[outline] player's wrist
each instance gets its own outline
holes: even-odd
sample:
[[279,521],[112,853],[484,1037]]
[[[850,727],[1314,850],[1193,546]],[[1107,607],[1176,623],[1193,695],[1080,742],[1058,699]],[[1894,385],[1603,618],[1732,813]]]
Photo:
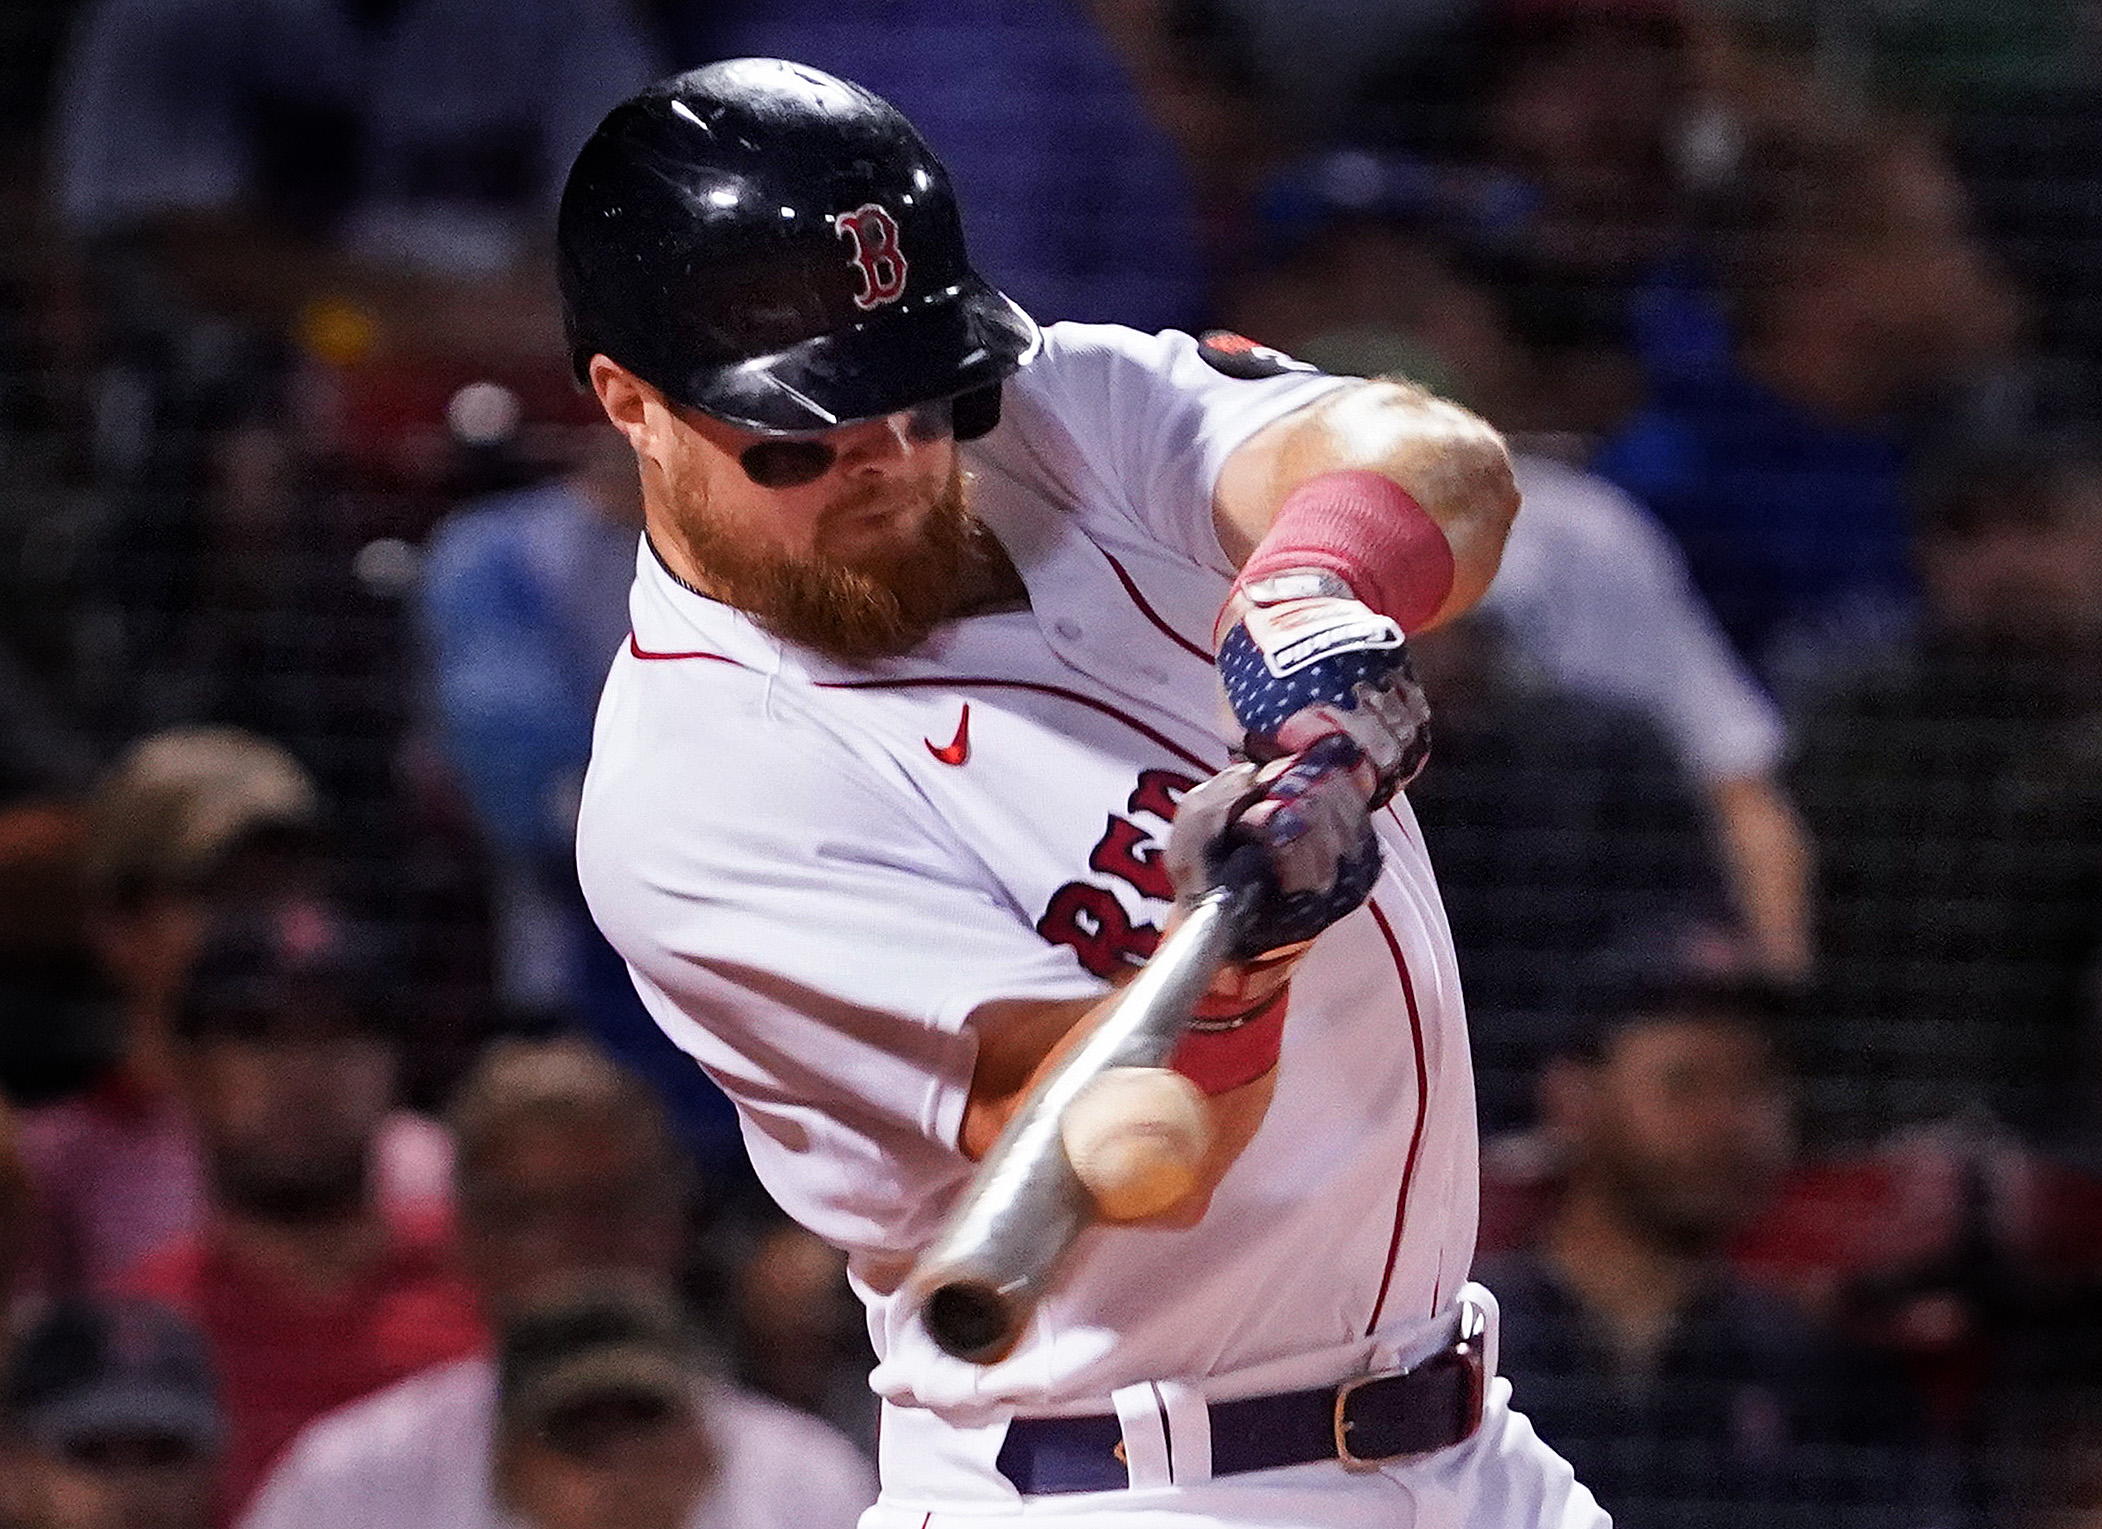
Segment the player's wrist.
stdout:
[[1252,994],[1269,992],[1289,981],[1298,963],[1313,944],[1310,938],[1285,943],[1245,959],[1229,962],[1214,979],[1207,991],[1204,1002],[1230,1003],[1248,1000]]
[[1456,576],[1455,557],[1443,530],[1408,490],[1382,474],[1361,469],[1322,473],[1297,486],[1284,500],[1269,529],[1242,567],[1234,589],[1252,596],[1267,582],[1280,585],[1270,598],[1290,598],[1283,584],[1306,582],[1305,595],[1335,594],[1314,576],[1325,574],[1358,601],[1411,633],[1428,625],[1449,598]]
[[1277,1067],[1292,975],[1311,941],[1301,941],[1223,967],[1193,1009],[1190,1023],[1168,1064],[1212,1096],[1250,1084]]

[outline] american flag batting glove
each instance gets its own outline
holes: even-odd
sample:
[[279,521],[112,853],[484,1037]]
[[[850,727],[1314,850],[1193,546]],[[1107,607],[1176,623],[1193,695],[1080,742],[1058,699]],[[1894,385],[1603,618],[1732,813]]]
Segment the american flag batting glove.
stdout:
[[1415,777],[1427,757],[1429,708],[1408,661],[1401,626],[1355,599],[1340,577],[1323,569],[1301,569],[1263,577],[1239,588],[1228,612],[1232,619],[1219,643],[1217,661],[1228,704],[1245,734],[1243,749],[1249,758],[1259,762],[1305,753],[1322,739],[1339,735],[1353,743],[1361,758],[1356,772],[1369,806],[1377,808]]
[[1181,899],[1193,899],[1213,883],[1224,860],[1238,847],[1251,842],[1263,848],[1270,883],[1261,904],[1231,955],[1241,962],[1311,938],[1361,905],[1377,881],[1382,852],[1369,820],[1366,797],[1358,776],[1363,757],[1348,738],[1331,734],[1302,755],[1261,764],[1237,763],[1189,792],[1181,799],[1165,850],[1166,867]]

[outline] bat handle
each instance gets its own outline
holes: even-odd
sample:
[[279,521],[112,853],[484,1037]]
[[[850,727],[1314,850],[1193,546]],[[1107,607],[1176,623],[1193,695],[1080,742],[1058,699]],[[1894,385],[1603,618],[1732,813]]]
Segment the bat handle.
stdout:
[[1257,912],[1262,902],[1274,890],[1275,882],[1262,846],[1253,842],[1240,842],[1218,863],[1213,878],[1213,886],[1204,896],[1223,899],[1222,917],[1230,929],[1230,943],[1238,940],[1246,924]]

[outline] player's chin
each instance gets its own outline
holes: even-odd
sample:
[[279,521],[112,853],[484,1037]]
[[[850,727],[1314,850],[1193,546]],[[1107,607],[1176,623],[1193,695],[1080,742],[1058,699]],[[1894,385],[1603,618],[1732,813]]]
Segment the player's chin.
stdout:
[[838,516],[829,521],[819,545],[820,554],[829,561],[849,567],[870,567],[908,558],[925,543],[928,514],[925,504],[908,502],[876,506]]

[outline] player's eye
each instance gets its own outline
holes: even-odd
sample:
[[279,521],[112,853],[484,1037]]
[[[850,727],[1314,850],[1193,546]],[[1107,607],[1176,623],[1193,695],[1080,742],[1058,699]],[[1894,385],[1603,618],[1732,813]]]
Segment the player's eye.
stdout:
[[782,439],[762,441],[746,448],[739,455],[740,464],[747,477],[758,486],[774,489],[792,488],[815,482],[831,470],[837,459],[837,450],[825,441]]
[[[811,484],[831,471],[838,459],[838,449],[822,439],[781,438],[759,441],[738,454],[741,467],[753,484],[772,489],[784,489]],[[905,433],[911,440],[925,445],[944,438],[953,433],[953,400],[939,399],[914,406],[906,415]]]

